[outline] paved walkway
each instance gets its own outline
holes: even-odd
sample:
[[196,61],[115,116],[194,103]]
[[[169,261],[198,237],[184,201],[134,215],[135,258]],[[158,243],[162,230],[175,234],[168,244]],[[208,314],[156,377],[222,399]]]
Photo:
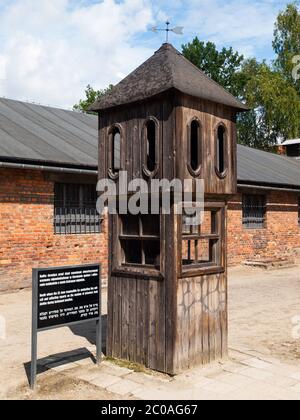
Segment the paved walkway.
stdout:
[[[287,400],[300,400],[300,366],[296,369],[295,367],[270,358],[261,359],[250,354],[246,354],[231,350],[229,360],[222,363],[216,363],[208,367],[196,368],[171,378],[167,375],[142,373],[118,366],[105,360],[100,367],[93,365],[90,359],[84,359],[65,364],[66,360],[56,361],[44,361],[44,366],[74,379],[79,379],[89,384],[125,399],[160,400]],[[70,354],[67,359],[70,361]]]

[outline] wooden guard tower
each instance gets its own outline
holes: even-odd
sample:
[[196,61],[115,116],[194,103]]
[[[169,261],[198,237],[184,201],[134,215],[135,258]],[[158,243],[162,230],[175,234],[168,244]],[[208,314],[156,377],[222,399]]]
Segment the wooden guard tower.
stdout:
[[139,177],[149,181],[154,178],[171,180],[194,178],[204,179],[205,189],[205,212],[204,223],[198,228],[187,226],[185,215],[109,215],[109,263],[107,349],[108,356],[140,363],[155,370],[175,374],[191,366],[208,363],[227,355],[227,285],[226,226],[227,200],[237,189],[236,146],[236,114],[247,110],[246,106],[236,99],[187,60],[169,44],[164,44],[153,56],[117,85],[110,93],[92,106],[91,110],[99,113],[99,179],[110,178],[118,183],[120,170],[128,172],[128,181]]

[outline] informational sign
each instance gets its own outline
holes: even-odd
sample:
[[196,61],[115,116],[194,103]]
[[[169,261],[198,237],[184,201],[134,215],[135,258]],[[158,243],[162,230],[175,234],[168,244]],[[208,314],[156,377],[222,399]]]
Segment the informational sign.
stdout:
[[100,270],[99,266],[87,266],[83,267],[75,267],[59,269],[37,270],[37,277],[38,322],[38,330],[41,330],[77,322],[85,321],[99,318],[100,300]]
[[31,381],[31,387],[34,388],[36,380],[37,346],[37,333],[43,331],[52,329],[81,323],[93,320],[97,322],[97,362],[100,362],[102,353],[101,342],[101,280],[100,265],[85,265],[83,266],[78,266],[38,269],[33,269],[32,300],[32,358]]

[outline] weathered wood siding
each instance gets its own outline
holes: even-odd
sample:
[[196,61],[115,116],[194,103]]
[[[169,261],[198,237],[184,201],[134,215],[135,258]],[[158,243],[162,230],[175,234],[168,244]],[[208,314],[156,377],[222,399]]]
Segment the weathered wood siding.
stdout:
[[165,295],[165,282],[160,280],[154,279],[129,278],[118,276],[111,276],[109,283],[109,294],[110,298],[108,312],[109,326],[110,330],[108,334],[108,346],[107,350],[109,356],[127,360],[142,364],[150,368],[160,371],[166,371],[166,359],[165,342],[166,338],[165,323],[166,316]]
[[177,307],[176,344],[174,368],[176,373],[193,366],[204,364],[226,357],[227,353],[227,284],[225,272],[224,274],[209,275],[190,278],[179,279],[177,293]]
[[[196,99],[182,95],[178,100],[176,115],[177,158],[177,177],[180,179],[189,179],[193,178],[189,172],[187,167],[188,151],[188,129],[189,125],[193,119],[197,118],[201,126],[203,146],[202,165],[201,171],[198,178],[205,180],[205,193],[210,194],[235,194],[237,189],[236,150],[236,131],[235,114],[234,110],[222,105],[212,103],[207,101]],[[216,146],[216,129],[221,122],[226,128],[227,132],[227,173],[226,178],[219,178],[215,170]]]

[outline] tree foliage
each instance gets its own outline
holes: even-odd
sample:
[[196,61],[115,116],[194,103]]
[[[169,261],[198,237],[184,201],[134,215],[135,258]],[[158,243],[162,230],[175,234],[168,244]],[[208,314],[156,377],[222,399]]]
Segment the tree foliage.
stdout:
[[250,112],[238,116],[238,138],[240,143],[259,148],[270,150],[280,140],[300,136],[300,81],[293,78],[293,69],[295,65],[294,57],[300,54],[300,14],[295,3],[287,4],[286,10],[280,13],[275,24],[273,47],[276,57],[275,62],[269,65],[264,61],[260,63],[255,59],[246,60],[231,48],[218,51],[213,43],[201,43],[197,37],[190,43],[182,47],[183,54],[210,77],[243,101],[251,108]]
[[85,91],[85,99],[80,100],[79,103],[73,106],[73,110],[83,112],[88,112],[90,106],[98,100],[99,100],[107,93],[113,88],[113,85],[109,85],[109,87],[105,89],[101,90],[97,90],[93,89],[90,85],[88,85]]
[[300,80],[297,81],[292,75],[295,64],[294,57],[300,56],[300,14],[298,9],[296,3],[287,4],[286,10],[280,13],[275,24],[273,47],[276,54],[276,59],[274,63],[276,69],[290,82],[294,84],[299,94],[300,94]]
[[264,149],[269,149],[278,142],[279,139],[295,138],[299,135],[300,111],[300,103],[299,96],[293,85],[283,77],[281,73],[270,68],[265,62],[259,63],[254,59],[245,62],[242,70],[247,77],[247,82],[245,86],[243,95],[252,111],[247,115],[241,115],[238,120],[238,124],[239,138],[241,143]]
[[234,95],[238,96],[243,83],[243,77],[240,72],[241,66],[244,60],[244,57],[236,52],[231,48],[224,48],[220,51],[218,51],[215,44],[211,42],[203,43],[196,37],[192,42],[182,46],[182,51],[184,56],[203,71],[211,78],[224,87]]

